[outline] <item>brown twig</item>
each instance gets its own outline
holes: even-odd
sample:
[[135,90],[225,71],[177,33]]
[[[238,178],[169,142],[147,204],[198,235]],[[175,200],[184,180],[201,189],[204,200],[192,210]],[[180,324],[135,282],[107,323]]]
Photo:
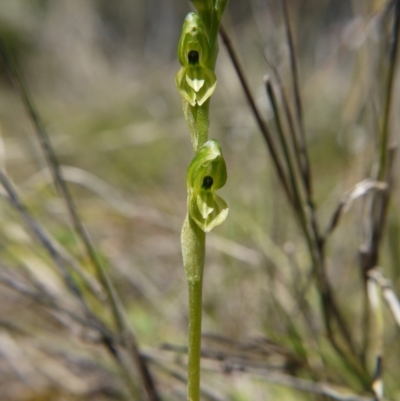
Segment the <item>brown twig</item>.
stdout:
[[392,108],[394,83],[398,56],[398,52],[400,32],[400,1],[397,0],[393,11],[394,13],[394,17],[390,49],[389,52],[389,66],[385,88],[386,95],[385,98],[381,135],[379,167],[377,176],[378,180],[382,180],[386,177],[388,162],[388,146],[390,134],[389,127]]
[[298,142],[300,146],[301,156],[301,168],[302,176],[306,190],[307,197],[311,202],[312,196],[312,190],[311,175],[309,163],[309,160],[306,143],[303,116],[303,110],[299,87],[298,68],[291,26],[287,6],[286,0],[281,0],[282,11],[284,19],[285,26],[290,58],[290,62],[295,100],[295,107],[298,124],[299,134],[299,140]]
[[285,193],[290,203],[294,206],[292,194],[289,189],[288,180],[277,151],[270,132],[257,107],[242,69],[241,65],[227,33],[221,24],[219,32],[239,79],[249,105],[256,120],[258,126],[266,142],[276,170],[279,177]]
[[289,104],[288,98],[278,69],[274,63],[264,54],[265,59],[267,63],[271,68],[276,80],[282,100],[285,114],[289,129],[289,133],[295,159],[296,164],[296,168],[301,172],[302,171],[301,152],[299,141],[296,132],[291,108]]
[[296,171],[292,158],[292,154],[288,144],[279,113],[277,100],[275,94],[270,78],[266,77],[264,79],[268,98],[269,98],[275,119],[279,141],[287,168],[289,179],[290,190],[293,196],[294,207],[302,229],[306,237],[309,237],[308,223],[304,208],[301,194],[298,183]]

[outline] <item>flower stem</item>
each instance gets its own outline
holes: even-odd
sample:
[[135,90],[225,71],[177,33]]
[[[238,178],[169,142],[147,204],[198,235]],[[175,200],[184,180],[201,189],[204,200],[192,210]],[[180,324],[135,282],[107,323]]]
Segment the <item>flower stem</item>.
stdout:
[[188,356],[188,372],[187,395],[188,401],[199,401],[200,397],[200,365],[201,343],[202,298],[202,287],[205,252],[205,234],[187,214],[183,225],[181,238],[183,258],[189,295],[189,333]]
[[202,309],[202,279],[196,281],[188,282],[189,298],[189,337],[188,360],[188,372],[187,395],[189,401],[198,401],[200,396],[200,371],[201,349],[201,331]]
[[201,106],[197,105],[192,106],[185,100],[183,100],[183,107],[184,115],[188,125],[191,136],[192,143],[193,147],[195,153],[204,145],[208,138],[209,118],[209,107],[210,101],[209,99]]

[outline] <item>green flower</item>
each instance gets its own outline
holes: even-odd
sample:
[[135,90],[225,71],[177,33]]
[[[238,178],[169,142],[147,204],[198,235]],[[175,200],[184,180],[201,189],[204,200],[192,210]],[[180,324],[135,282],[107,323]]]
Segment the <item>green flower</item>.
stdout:
[[208,66],[210,55],[210,51],[208,37],[203,22],[197,14],[193,13],[189,13],[185,20],[178,48],[178,55],[180,63],[183,66],[176,76],[176,84],[182,96],[193,106],[197,104],[201,106],[214,92],[216,85],[216,75]]
[[228,212],[228,207],[225,201],[214,192],[224,186],[227,179],[226,165],[219,145],[216,140],[209,140],[199,150],[192,161],[188,169],[187,176],[188,202],[188,211],[190,216],[204,232],[209,232],[216,226],[220,224],[226,219]]

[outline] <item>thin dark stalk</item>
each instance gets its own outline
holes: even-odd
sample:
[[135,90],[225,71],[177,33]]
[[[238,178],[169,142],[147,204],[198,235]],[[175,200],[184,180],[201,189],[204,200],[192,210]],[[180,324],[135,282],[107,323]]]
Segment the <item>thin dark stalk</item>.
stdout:
[[[388,145],[390,136],[390,121],[393,99],[393,93],[396,69],[398,58],[398,52],[400,32],[400,0],[397,0],[394,7],[394,17],[392,33],[392,41],[389,53],[389,66],[385,88],[386,97],[385,95],[383,114],[383,121],[380,134],[379,163],[377,179],[381,181],[385,181],[389,183],[395,152],[395,148],[390,149]],[[379,255],[379,247],[386,219],[387,209],[390,196],[390,184],[389,190],[382,194],[378,194],[374,197],[371,212],[372,229],[370,241],[368,247],[368,251],[370,258],[368,265],[364,270],[366,280],[367,270],[371,269],[378,263]]]
[[299,171],[302,171],[301,151],[297,135],[296,134],[294,123],[294,120],[285,89],[282,83],[282,79],[276,66],[265,56],[267,62],[271,68],[275,76],[283,102],[283,106],[286,118],[289,128],[290,139],[292,143],[296,165]]
[[268,77],[265,81],[267,95],[268,95],[274,113],[277,129],[278,134],[281,146],[283,151],[284,157],[287,167],[291,189],[291,191],[293,194],[297,212],[298,216],[299,214],[300,221],[304,231],[308,233],[307,226],[307,221],[304,210],[300,192],[298,187],[296,175],[292,160],[292,156],[288,146],[286,138],[281,121],[276,98],[272,85]]
[[239,79],[250,107],[258,125],[260,130],[264,137],[278,175],[282,184],[285,193],[291,205],[294,205],[292,195],[289,188],[285,171],[280,160],[272,138],[272,136],[256,105],[238,58],[227,33],[221,24],[219,32]]
[[392,41],[389,56],[389,67],[386,84],[386,94],[385,98],[383,120],[381,132],[379,168],[377,176],[378,180],[384,180],[385,178],[388,162],[388,153],[389,131],[389,127],[392,108],[394,82],[397,63],[400,31],[400,1],[397,0],[395,4],[394,13],[394,20],[392,34]]
[[278,108],[276,97],[273,88],[269,79],[267,78],[265,83],[266,85],[266,91],[271,103],[276,122],[278,135],[283,152],[288,171],[291,188],[290,189],[294,196],[294,205],[297,217],[298,217],[300,224],[309,244],[313,241],[311,239],[306,216],[297,182],[295,171],[293,166],[292,157],[288,147],[286,138],[284,133]]
[[18,70],[9,57],[3,43],[0,43],[0,51],[11,79],[20,94],[26,109],[36,129],[37,136],[49,167],[53,177],[54,183],[65,201],[70,218],[74,228],[77,234],[83,243],[88,257],[91,261],[107,293],[115,322],[119,332],[124,337],[129,337],[134,359],[139,371],[143,385],[146,391],[149,401],[159,401],[160,399],[154,382],[146,366],[146,362],[141,357],[132,331],[126,321],[120,300],[105,270],[96,253],[90,238],[79,216],[71,194],[67,185],[63,177],[59,162],[40,117],[27,89],[27,86],[24,81]]
[[360,252],[362,256],[361,259],[362,272],[364,281],[366,283],[368,276],[368,272],[378,264],[379,258],[379,250],[387,215],[387,212],[390,200],[391,191],[393,184],[393,170],[397,149],[396,147],[393,147],[388,150],[388,166],[386,174],[385,181],[387,184],[387,189],[381,193],[375,193],[375,196],[372,201],[371,210],[371,236],[368,244],[361,248]]
[[306,143],[303,116],[303,110],[299,87],[298,68],[291,26],[288,12],[286,0],[281,0],[282,11],[284,19],[287,39],[289,50],[290,61],[293,85],[294,91],[296,116],[298,121],[299,135],[299,141],[301,153],[301,159],[302,163],[301,166],[302,177],[304,182],[308,199],[312,200],[312,192],[311,175],[309,163],[309,160]]
[[311,172],[308,153],[306,144],[302,103],[300,94],[297,59],[295,49],[292,32],[286,0],[281,0],[282,11],[284,19],[289,50],[290,61],[295,99],[295,109],[298,122],[299,136],[299,144],[300,152],[299,156],[300,160],[300,168],[305,188],[307,205],[309,209],[309,218],[314,238],[315,244],[319,249],[323,249],[323,240],[320,235],[315,212],[315,207],[312,194],[312,185]]

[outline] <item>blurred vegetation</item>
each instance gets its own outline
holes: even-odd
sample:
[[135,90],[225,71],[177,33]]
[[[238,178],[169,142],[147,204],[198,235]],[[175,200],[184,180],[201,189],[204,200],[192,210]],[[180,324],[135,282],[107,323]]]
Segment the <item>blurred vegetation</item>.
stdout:
[[[180,250],[180,230],[186,211],[185,169],[192,157],[191,144],[174,78],[179,68],[176,53],[182,22],[190,7],[184,0],[57,0],[1,0],[0,5],[0,39],[24,77],[63,169],[79,214],[119,295],[131,326],[163,400],[185,399],[185,385],[176,378],[184,373],[187,328],[187,296]],[[210,135],[221,141],[230,177],[221,194],[231,207],[227,221],[208,236],[204,289],[204,385],[208,391],[205,400],[332,400],[319,391],[326,382],[336,391],[361,395],[342,399],[373,400],[371,390],[334,350],[326,334],[316,286],[310,274],[311,263],[306,242],[282,190],[263,139],[256,124],[225,48],[221,45],[217,69],[218,85],[212,100]],[[288,4],[299,68],[299,78],[317,218],[324,233],[343,195],[376,171],[378,134],[384,106],[385,85],[394,1],[290,0]],[[80,313],[80,305],[67,288],[55,264],[2,190],[0,213],[0,389],[3,400],[124,400],[126,390],[121,372],[93,329],[79,323],[64,310]],[[0,162],[30,213],[45,230],[71,266],[81,268],[100,295],[97,299],[77,272],[72,275],[93,312],[112,328],[112,316],[95,272],[71,226],[65,204],[55,188],[35,134],[35,128],[5,67],[0,61]],[[294,108],[289,55],[279,0],[230,0],[224,24],[241,61],[256,102],[272,132],[277,135],[272,109],[264,89],[263,76],[268,73],[275,84],[274,63]],[[371,193],[354,202],[326,243],[326,270],[339,306],[359,352],[365,355],[365,370],[373,377],[376,347],[380,340],[373,319],[365,323],[366,293],[359,262],[359,249],[368,236]],[[400,225],[398,179],[398,162],[394,162],[391,196],[379,262],[384,277],[390,281],[395,294],[400,294]],[[383,300],[383,379],[387,400],[399,399],[400,342],[398,325]],[[390,144],[397,144],[400,124],[398,73],[393,92]],[[39,295],[50,294],[58,303],[58,308],[42,302]],[[304,387],[317,382],[321,387]]]

